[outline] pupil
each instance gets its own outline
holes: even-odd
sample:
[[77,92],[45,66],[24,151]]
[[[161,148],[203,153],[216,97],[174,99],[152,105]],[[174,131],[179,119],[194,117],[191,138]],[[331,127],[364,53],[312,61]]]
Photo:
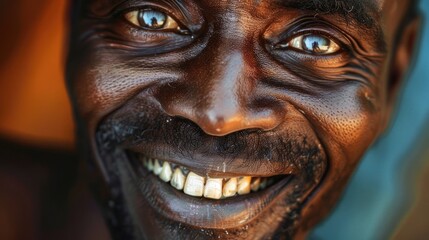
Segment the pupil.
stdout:
[[138,19],[141,26],[152,29],[157,29],[161,28],[165,25],[167,16],[163,13],[159,11],[148,9],[140,11]]
[[315,35],[308,35],[304,37],[303,38],[302,42],[303,41],[302,45],[304,50],[313,52],[318,53],[323,53],[329,50],[330,44],[330,40],[327,38],[321,36]]

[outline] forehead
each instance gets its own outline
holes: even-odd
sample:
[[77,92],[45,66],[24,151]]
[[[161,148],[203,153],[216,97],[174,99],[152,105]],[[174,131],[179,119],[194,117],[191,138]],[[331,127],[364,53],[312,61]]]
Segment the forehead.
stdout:
[[385,13],[393,13],[396,11],[406,9],[408,0],[401,1],[397,0],[392,0],[388,1],[384,0],[242,0],[240,1],[234,0],[155,0],[98,0],[81,0],[85,5],[90,6],[91,10],[101,14],[110,12],[113,7],[124,4],[128,2],[134,4],[143,4],[146,2],[156,3],[157,2],[163,2],[175,6],[182,6],[187,7],[195,4],[207,6],[211,7],[215,6],[217,7],[221,6],[238,9],[244,9],[249,8],[253,11],[257,8],[263,9],[273,7],[300,9],[313,12],[316,14],[321,14],[328,15],[339,14],[350,17],[362,24],[371,25]]

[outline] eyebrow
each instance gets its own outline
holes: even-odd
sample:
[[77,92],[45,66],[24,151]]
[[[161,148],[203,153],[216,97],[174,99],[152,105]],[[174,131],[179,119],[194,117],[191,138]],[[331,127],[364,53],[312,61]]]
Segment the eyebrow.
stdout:
[[[367,28],[373,28],[376,21],[375,17],[378,17],[378,13],[377,8],[374,1],[362,0],[279,0],[280,4],[285,7],[298,9],[313,12],[317,14],[336,14],[342,16],[346,20],[353,20]],[[372,15],[369,13],[375,13]]]

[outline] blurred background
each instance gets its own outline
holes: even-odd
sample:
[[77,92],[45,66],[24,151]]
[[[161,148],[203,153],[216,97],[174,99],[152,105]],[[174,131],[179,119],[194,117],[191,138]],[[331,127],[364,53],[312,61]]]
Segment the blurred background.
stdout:
[[[66,0],[24,0],[0,1],[0,239],[16,240],[29,239],[110,239],[97,207],[86,186],[84,176],[79,175],[79,166],[75,156],[73,119],[64,84],[63,73],[67,29],[65,24]],[[412,73],[404,88],[396,116],[388,133],[374,145],[360,165],[336,210],[310,235],[310,239],[427,239],[429,234],[429,182],[429,65],[429,25],[425,18],[419,55]],[[424,12],[429,14],[429,1],[423,0],[420,6]]]

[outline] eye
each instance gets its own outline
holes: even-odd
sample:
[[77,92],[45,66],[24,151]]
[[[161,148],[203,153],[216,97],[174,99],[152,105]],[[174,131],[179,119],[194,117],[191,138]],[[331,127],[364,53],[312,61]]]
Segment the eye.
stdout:
[[280,47],[287,47],[296,49],[304,51],[311,54],[324,55],[330,54],[338,52],[341,48],[337,43],[326,37],[322,35],[314,34],[305,34],[307,35],[302,35],[294,38],[287,43]]
[[148,8],[150,9],[144,9],[131,11],[125,14],[125,19],[136,26],[149,30],[154,30],[152,31],[161,30],[174,30],[181,31],[179,24],[171,17],[167,14],[161,11]]

